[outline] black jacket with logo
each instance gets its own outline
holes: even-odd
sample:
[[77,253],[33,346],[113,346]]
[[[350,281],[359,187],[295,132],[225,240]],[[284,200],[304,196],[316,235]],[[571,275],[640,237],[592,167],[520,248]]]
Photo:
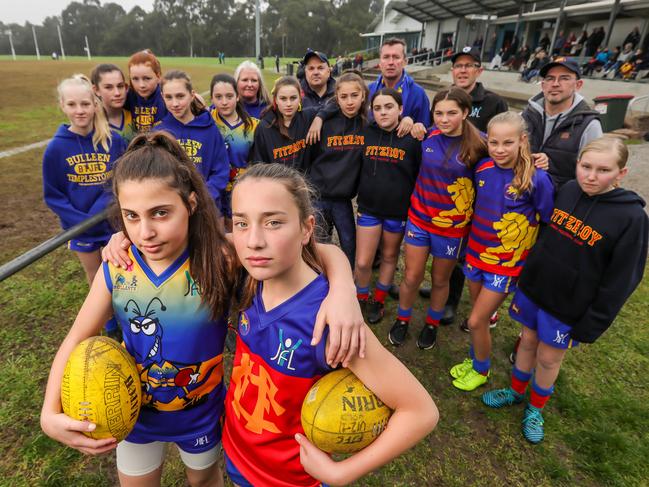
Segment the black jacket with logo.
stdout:
[[331,200],[351,200],[357,192],[365,141],[363,118],[359,115],[353,118],[348,118],[338,109],[332,117],[325,120],[322,128],[320,143],[315,146],[309,174],[309,178],[313,185],[318,189],[320,198]]
[[591,343],[607,330],[626,301],[642,279],[647,255],[649,220],[644,210],[645,201],[634,192],[619,188],[591,197],[582,191],[577,182],[573,180],[565,184],[557,194],[553,216],[529,254],[518,283],[519,289],[536,304],[551,315],[572,326],[570,337],[580,342]]
[[406,220],[410,202],[410,197],[414,188],[422,158],[421,142],[409,135],[399,138],[396,133],[396,129],[390,132],[382,129],[373,121],[365,130],[365,145],[357,200],[359,213],[367,213],[377,217],[389,219]]
[[279,132],[274,112],[270,110],[263,115],[255,131],[253,144],[251,148],[249,159],[250,163],[264,162],[269,163],[275,162],[285,164],[295,168],[304,173],[308,172],[311,159],[312,146],[306,145],[306,135],[315,115],[315,110],[309,109],[303,109],[294,116],[288,129],[289,138]]
[[470,94],[472,98],[472,109],[468,118],[473,124],[477,128],[482,132],[486,132],[489,121],[496,115],[508,110],[508,106],[505,100],[497,94],[485,89],[481,82],[477,82]]

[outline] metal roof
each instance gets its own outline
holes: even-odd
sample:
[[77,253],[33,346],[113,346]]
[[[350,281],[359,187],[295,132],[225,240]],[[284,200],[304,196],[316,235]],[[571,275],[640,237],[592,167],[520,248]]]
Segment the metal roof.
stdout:
[[[395,1],[388,4],[391,9],[410,17],[420,22],[427,22],[474,15],[487,14],[500,16],[518,14],[522,5],[525,12],[529,12],[533,9],[559,7],[562,0],[523,0],[519,1],[509,0],[408,0],[404,1]],[[585,3],[589,0],[568,0],[567,5]]]

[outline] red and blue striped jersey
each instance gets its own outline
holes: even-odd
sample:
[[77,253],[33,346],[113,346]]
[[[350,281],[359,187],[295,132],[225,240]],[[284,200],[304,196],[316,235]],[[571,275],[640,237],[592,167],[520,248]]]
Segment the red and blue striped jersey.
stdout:
[[473,171],[459,159],[461,136],[455,137],[446,136],[438,128],[434,127],[422,144],[422,161],[411,200],[408,216],[413,223],[429,232],[449,237],[464,237],[468,234],[473,211],[473,205],[475,193],[473,183]]
[[317,486],[321,483],[307,474],[300,463],[299,446],[293,437],[298,432],[304,434],[301,424],[301,409],[304,398],[311,387],[321,376],[330,370],[325,361],[325,339],[315,346],[310,345],[316,314],[328,291],[328,284],[324,276],[320,275],[290,299],[268,311],[264,307],[260,285],[250,307],[239,315],[237,343],[231,380],[226,399],[226,418],[223,436],[223,445],[229,459],[250,484],[270,487]]
[[536,169],[532,179],[532,188],[520,195],[512,185],[513,170],[499,167],[492,159],[486,158],[479,162],[475,169],[474,182],[476,189],[476,198],[473,219],[467,247],[466,261],[477,268],[492,273],[510,276],[518,276],[529,252],[536,240],[540,222],[549,222],[553,207],[554,188],[550,178],[546,171]]

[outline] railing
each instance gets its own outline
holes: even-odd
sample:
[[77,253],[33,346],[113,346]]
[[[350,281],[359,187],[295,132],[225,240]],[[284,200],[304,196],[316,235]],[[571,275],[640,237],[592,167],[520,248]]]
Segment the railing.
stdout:
[[76,225],[42,243],[9,262],[0,267],[0,282],[11,276],[54,250],[68,241],[84,232],[107,218],[107,210],[104,210]]
[[450,59],[453,53],[448,53],[437,51],[429,51],[427,52],[408,56],[408,65],[412,66],[415,65],[424,65],[428,64],[433,65],[437,65],[442,63],[445,61]]

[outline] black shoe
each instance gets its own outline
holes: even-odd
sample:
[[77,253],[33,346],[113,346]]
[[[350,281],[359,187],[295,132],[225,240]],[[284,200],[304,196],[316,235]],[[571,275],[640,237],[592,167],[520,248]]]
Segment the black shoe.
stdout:
[[436,346],[437,327],[429,325],[424,325],[421,331],[417,340],[417,346],[421,349],[426,350],[431,349]]
[[426,287],[421,287],[419,290],[419,294],[422,298],[426,298],[426,299],[430,298],[431,294],[432,288],[428,286],[424,286]]
[[367,309],[367,307],[368,299],[359,299],[358,301],[362,314],[365,314]]
[[464,319],[458,326],[460,330],[466,333],[468,333],[470,332],[468,323],[468,319]]
[[443,314],[440,320],[440,325],[448,326],[452,324],[455,320],[456,308],[451,305],[446,305],[443,310]]
[[407,336],[408,330],[408,322],[397,319],[390,330],[388,337],[391,344],[395,346],[400,346],[405,340]]
[[374,300],[375,299],[368,299],[366,307],[367,319],[370,324],[375,324],[381,321],[384,315],[384,304]]
[[394,300],[398,300],[399,298],[399,286],[392,284],[388,292],[388,293]]

